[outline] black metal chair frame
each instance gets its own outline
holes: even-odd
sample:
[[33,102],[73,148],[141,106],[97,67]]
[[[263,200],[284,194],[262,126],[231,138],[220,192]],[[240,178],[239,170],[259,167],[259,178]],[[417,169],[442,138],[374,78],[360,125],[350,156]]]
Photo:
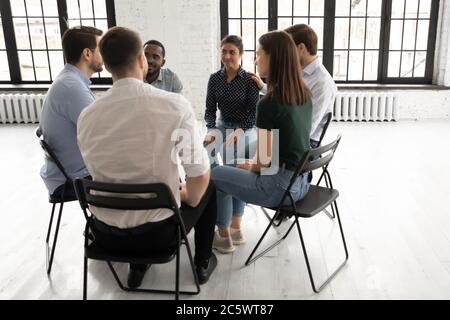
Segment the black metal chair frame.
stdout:
[[[287,238],[287,237],[295,225],[297,228],[312,288],[314,292],[319,293],[336,275],[345,265],[348,259],[348,252],[338,208],[336,200],[339,195],[338,191],[334,189],[330,179],[330,187],[321,187],[317,185],[311,185],[308,193],[305,198],[296,203],[293,199],[290,190],[297,177],[305,173],[322,168],[322,174],[319,180],[321,180],[326,173],[330,162],[333,159],[335,151],[340,141],[340,135],[335,141],[325,146],[311,150],[304,156],[293,175],[288,188],[279,204],[277,208],[268,208],[276,211],[271,219],[269,224],[245,263],[246,267],[274,248]],[[334,207],[339,226],[345,253],[345,260],[318,288],[315,284],[308,256],[299,221],[299,217],[306,218],[310,218],[323,211],[329,206]],[[271,227],[275,226],[275,222],[279,214],[284,214],[295,217],[295,219],[284,236],[266,249],[254,257],[255,254]],[[314,210],[307,212],[302,212],[302,205],[313,190],[317,193],[325,194],[326,202],[319,204],[313,204]],[[282,205],[288,196],[290,200],[290,206],[285,206]],[[262,206],[263,210],[267,216],[268,214]]]
[[[117,184],[97,182],[85,179],[76,179],[74,182],[75,190],[86,219],[86,224],[84,234],[84,261],[83,284],[83,300],[87,300],[87,291],[88,259],[106,261],[117,283],[122,290],[132,292],[161,293],[166,293],[175,294],[175,299],[178,300],[180,294],[196,295],[200,293],[200,286],[187,236],[186,229],[177,204],[169,187],[165,184],[160,183],[152,184]],[[159,209],[163,208],[172,210],[175,215],[175,220],[177,224],[176,241],[176,246],[173,248],[168,248],[168,252],[156,255],[151,253],[140,256],[124,256],[120,254],[112,254],[95,244],[95,234],[91,234],[90,227],[93,222],[93,215],[89,212],[89,205],[102,208],[122,210],[144,210]],[[173,260],[176,257],[176,269],[175,290],[146,289],[136,288],[130,288],[122,284],[111,262],[117,262],[143,264],[160,264],[167,263]],[[180,246],[185,244],[196,286],[196,291],[180,291],[179,275],[180,261]],[[126,194],[130,195],[135,194],[147,194],[152,197],[146,198],[129,198],[117,197],[118,194],[122,195]],[[92,194],[91,191],[95,192],[100,191],[102,195]]]
[[[47,160],[53,162],[64,176],[66,180],[64,184],[60,198],[57,198],[51,195],[49,197],[49,201],[52,205],[52,209],[50,217],[46,239],[46,264],[47,274],[50,275],[54,258],[55,251],[59,232],[60,225],[63,209],[64,203],[74,201],[78,199],[74,198],[66,198],[65,194],[67,187],[73,183],[71,178],[70,178],[59,160],[51,148],[45,140],[41,130],[38,126],[35,132],[36,136],[39,138],[39,142]],[[52,228],[54,216],[55,209],[57,204],[59,204],[59,211],[57,219],[56,226],[52,243],[53,243],[50,248],[50,239]]]

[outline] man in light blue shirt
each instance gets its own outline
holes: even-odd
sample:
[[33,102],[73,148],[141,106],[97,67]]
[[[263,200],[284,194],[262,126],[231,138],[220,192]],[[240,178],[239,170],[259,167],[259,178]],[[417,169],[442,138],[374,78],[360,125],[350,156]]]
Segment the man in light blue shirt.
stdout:
[[[83,26],[69,29],[65,32],[62,38],[62,46],[67,63],[64,68],[54,81],[47,93],[42,110],[40,126],[45,140],[53,151],[67,173],[72,178],[90,176],[84,163],[77,144],[77,121],[82,110],[92,103],[95,99],[93,94],[89,87],[91,83],[90,78],[93,74],[103,70],[103,61],[98,46],[102,31],[96,28]],[[66,179],[54,163],[46,159],[45,163],[41,169],[40,174],[50,194],[60,197]],[[70,184],[66,190],[65,196],[74,196],[73,186]]]
[[156,40],[149,40],[144,45],[144,53],[147,60],[148,66],[148,72],[145,81],[146,82],[159,89],[175,93],[181,93],[183,88],[181,81],[175,72],[167,68],[162,68],[166,62],[165,57],[165,49],[162,43]]

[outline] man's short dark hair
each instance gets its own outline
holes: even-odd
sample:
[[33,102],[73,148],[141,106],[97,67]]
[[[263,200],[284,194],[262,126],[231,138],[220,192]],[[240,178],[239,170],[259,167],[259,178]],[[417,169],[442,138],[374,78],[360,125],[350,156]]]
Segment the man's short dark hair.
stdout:
[[102,35],[103,31],[99,29],[93,27],[83,26],[70,28],[64,32],[62,39],[62,46],[65,58],[68,63],[75,64],[79,62],[83,51],[87,48],[93,50],[95,50],[97,46],[97,42],[96,37]]
[[311,55],[317,55],[318,43],[318,38],[316,32],[312,28],[305,24],[296,24],[284,30],[290,34],[294,41],[297,46],[301,43],[303,43]]
[[138,33],[130,29],[122,27],[113,27],[107,31],[107,32],[102,38],[100,42],[100,51],[105,65],[113,72],[119,72],[124,69],[131,68],[142,51],[142,42]]
[[156,40],[150,40],[146,42],[143,47],[145,48],[145,46],[150,45],[154,45],[159,46],[162,50],[163,59],[164,57],[165,59],[165,55],[166,53],[164,45],[160,42]]

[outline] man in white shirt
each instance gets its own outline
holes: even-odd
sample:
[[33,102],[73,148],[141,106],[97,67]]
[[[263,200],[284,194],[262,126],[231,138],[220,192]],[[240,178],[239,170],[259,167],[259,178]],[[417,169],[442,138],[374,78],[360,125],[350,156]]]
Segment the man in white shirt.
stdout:
[[[183,96],[163,91],[143,82],[148,68],[142,47],[142,41],[137,33],[127,28],[114,27],[105,34],[100,43],[100,49],[106,69],[112,74],[113,87],[81,114],[78,123],[78,142],[82,156],[94,181],[131,184],[154,183],[164,183],[168,185],[181,208],[181,214],[188,232],[195,227],[195,252],[194,261],[200,283],[206,283],[217,264],[217,259],[212,252],[212,244],[216,219],[216,203],[215,189],[210,183],[210,166],[207,154],[203,146],[192,107]],[[146,212],[120,211],[97,208],[91,208],[96,219],[92,227],[97,243],[106,248],[120,248],[134,252],[160,251],[175,242],[174,217],[172,211],[165,209],[150,210]],[[133,288],[139,287],[141,283],[148,266],[144,265],[131,265],[127,284]],[[178,154],[187,177],[186,184],[180,185],[177,161],[172,154]],[[178,129],[188,135],[191,143],[183,143],[178,134]]]
[[[336,85],[332,77],[320,61],[317,55],[318,41],[317,35],[313,29],[307,25],[303,24],[298,24],[292,26],[285,30],[293,39],[297,47],[298,54],[303,71],[303,79],[311,91],[311,95],[313,108],[311,132],[310,137],[311,147],[314,148],[318,147],[321,134],[326,123],[328,114],[333,112],[334,103],[337,91]],[[253,78],[257,83],[261,91],[265,94],[268,91],[266,85],[257,75],[253,74]]]

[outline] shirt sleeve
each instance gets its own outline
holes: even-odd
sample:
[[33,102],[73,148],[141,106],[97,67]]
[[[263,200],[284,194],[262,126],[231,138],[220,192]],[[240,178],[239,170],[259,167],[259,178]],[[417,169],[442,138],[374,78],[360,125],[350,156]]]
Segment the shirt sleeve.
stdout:
[[262,89],[261,88],[260,92],[262,95],[266,95],[268,91],[268,88],[266,83],[264,83]]
[[258,103],[257,110],[256,126],[261,129],[265,129],[269,130],[274,129],[274,125],[275,115],[273,112],[274,108],[269,105],[266,101],[262,100]]
[[67,96],[63,98],[68,102],[66,104],[67,108],[66,113],[70,121],[75,125],[77,125],[78,119],[81,113],[88,105],[92,104],[95,100],[93,95],[88,88],[72,88],[66,92]]
[[212,74],[209,80],[207,90],[206,104],[205,119],[208,130],[216,127],[217,102],[214,91],[215,91],[214,79],[213,78],[214,74],[213,76]]
[[183,87],[182,83],[180,79],[176,73],[174,73],[173,76],[173,92],[176,93],[181,93],[183,89]]
[[315,85],[320,90],[312,90],[312,99],[313,107],[311,129],[311,133],[314,133],[317,129],[324,117],[329,111],[331,105],[333,105],[336,94],[335,85],[327,82],[320,82]]
[[210,169],[210,164],[206,149],[203,146],[203,140],[201,137],[198,122],[195,117],[192,107],[187,100],[183,99],[182,103],[188,105],[183,108],[185,113],[181,121],[179,133],[176,144],[178,155],[185,172],[188,177],[196,177],[200,176]]

